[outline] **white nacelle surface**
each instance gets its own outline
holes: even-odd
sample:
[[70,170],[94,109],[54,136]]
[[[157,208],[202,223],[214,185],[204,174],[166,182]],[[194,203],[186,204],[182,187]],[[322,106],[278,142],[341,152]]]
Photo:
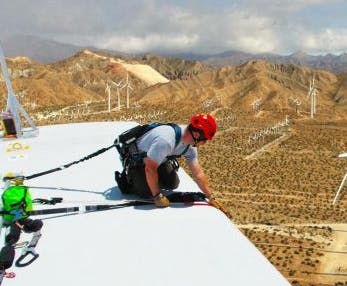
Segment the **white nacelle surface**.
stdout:
[[[41,239],[36,249],[40,256],[32,265],[22,268],[11,267],[18,276],[14,279],[4,279],[3,285],[51,286],[74,285],[93,286],[97,285],[192,286],[196,285],[241,286],[267,285],[272,286],[290,285],[286,280],[221,211],[209,206],[175,206],[159,210],[153,206],[133,207],[86,214],[68,215],[60,215],[44,220]],[[109,122],[107,123],[88,123],[40,127],[40,137],[0,142],[0,175],[4,176],[8,171],[19,172],[29,175],[56,167],[81,158],[97,150],[111,145],[118,134],[135,125],[135,122]],[[64,197],[64,202],[56,207],[98,203],[121,203],[124,198],[119,192],[114,179],[114,170],[121,170],[121,165],[115,148],[104,154],[65,170],[27,181],[33,198]],[[199,191],[198,187],[181,168],[179,174],[181,182],[178,191]],[[29,239],[28,234],[23,234],[21,241]],[[21,254],[17,249],[16,258]],[[128,196],[126,199],[137,199]]]

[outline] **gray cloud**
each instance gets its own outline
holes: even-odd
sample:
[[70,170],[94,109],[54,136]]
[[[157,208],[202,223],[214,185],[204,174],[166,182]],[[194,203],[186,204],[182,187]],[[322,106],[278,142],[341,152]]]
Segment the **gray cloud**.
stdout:
[[306,18],[305,10],[318,8],[327,5],[347,5],[342,1],[304,0],[260,0],[230,1],[226,0],[224,5],[215,6],[204,1],[204,6],[197,1],[184,1],[180,3],[173,1],[146,0],[140,1],[136,0],[122,1],[101,0],[97,1],[85,0],[4,0],[0,8],[0,37],[8,37],[14,34],[29,34],[80,45],[88,45],[128,52],[160,51],[213,53],[233,49],[251,52],[270,52],[285,53],[300,50],[308,52],[337,52],[347,50],[347,24],[343,27],[327,27],[316,25],[314,17]]

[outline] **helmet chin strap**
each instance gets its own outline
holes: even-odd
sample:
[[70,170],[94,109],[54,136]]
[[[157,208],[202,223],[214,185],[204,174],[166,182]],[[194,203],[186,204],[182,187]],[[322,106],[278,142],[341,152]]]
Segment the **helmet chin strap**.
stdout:
[[198,130],[197,133],[198,131],[200,135],[199,138],[195,138],[193,134],[193,128],[190,124],[188,127],[188,129],[189,131],[194,141],[194,142],[193,146],[196,147],[198,143],[202,141],[206,141],[205,137],[204,139],[201,139],[201,137],[203,137]]
[[197,141],[194,136],[193,133],[191,126],[190,124],[188,127],[189,133],[190,133],[192,138],[194,141],[194,142],[193,146],[196,147]]

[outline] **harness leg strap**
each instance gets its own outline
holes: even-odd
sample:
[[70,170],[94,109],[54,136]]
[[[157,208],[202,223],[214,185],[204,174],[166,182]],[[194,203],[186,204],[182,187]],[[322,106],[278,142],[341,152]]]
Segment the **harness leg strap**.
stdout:
[[[39,256],[39,255],[35,250],[35,248],[38,242],[41,237],[41,231],[39,230],[33,234],[32,240],[30,242],[23,250],[21,255],[17,260],[15,264],[18,267],[25,267],[29,265],[36,260]],[[26,262],[22,262],[30,255],[33,256]]]

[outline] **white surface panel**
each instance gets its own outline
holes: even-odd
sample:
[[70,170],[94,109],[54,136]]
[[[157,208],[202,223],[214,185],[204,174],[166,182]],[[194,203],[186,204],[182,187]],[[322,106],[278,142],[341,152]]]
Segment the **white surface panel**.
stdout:
[[[193,286],[216,285],[221,286],[238,285],[258,285],[277,286],[289,284],[281,275],[237,228],[228,220],[224,214],[210,206],[172,207],[164,209],[157,209],[150,206],[132,207],[95,213],[56,217],[44,220],[43,235],[37,247],[40,256],[36,262],[25,268],[12,268],[17,274],[16,279],[5,279],[3,285],[43,286],[80,285],[86,286],[103,285],[152,285]],[[1,141],[0,146],[0,174],[4,175],[8,171],[22,171],[27,175],[59,166],[80,158],[101,148],[111,145],[118,134],[134,125],[134,123],[89,123],[40,127],[40,137],[15,141],[30,148],[26,150],[6,151],[14,141]],[[33,197],[47,198],[61,196],[67,203],[58,206],[70,205],[77,206],[85,202],[119,203],[124,199],[120,194],[114,181],[113,174],[115,169],[121,170],[117,151],[113,149],[95,158],[65,170],[28,181]],[[199,191],[193,180],[184,171],[180,170],[180,191]],[[24,234],[21,240],[27,239]]]

